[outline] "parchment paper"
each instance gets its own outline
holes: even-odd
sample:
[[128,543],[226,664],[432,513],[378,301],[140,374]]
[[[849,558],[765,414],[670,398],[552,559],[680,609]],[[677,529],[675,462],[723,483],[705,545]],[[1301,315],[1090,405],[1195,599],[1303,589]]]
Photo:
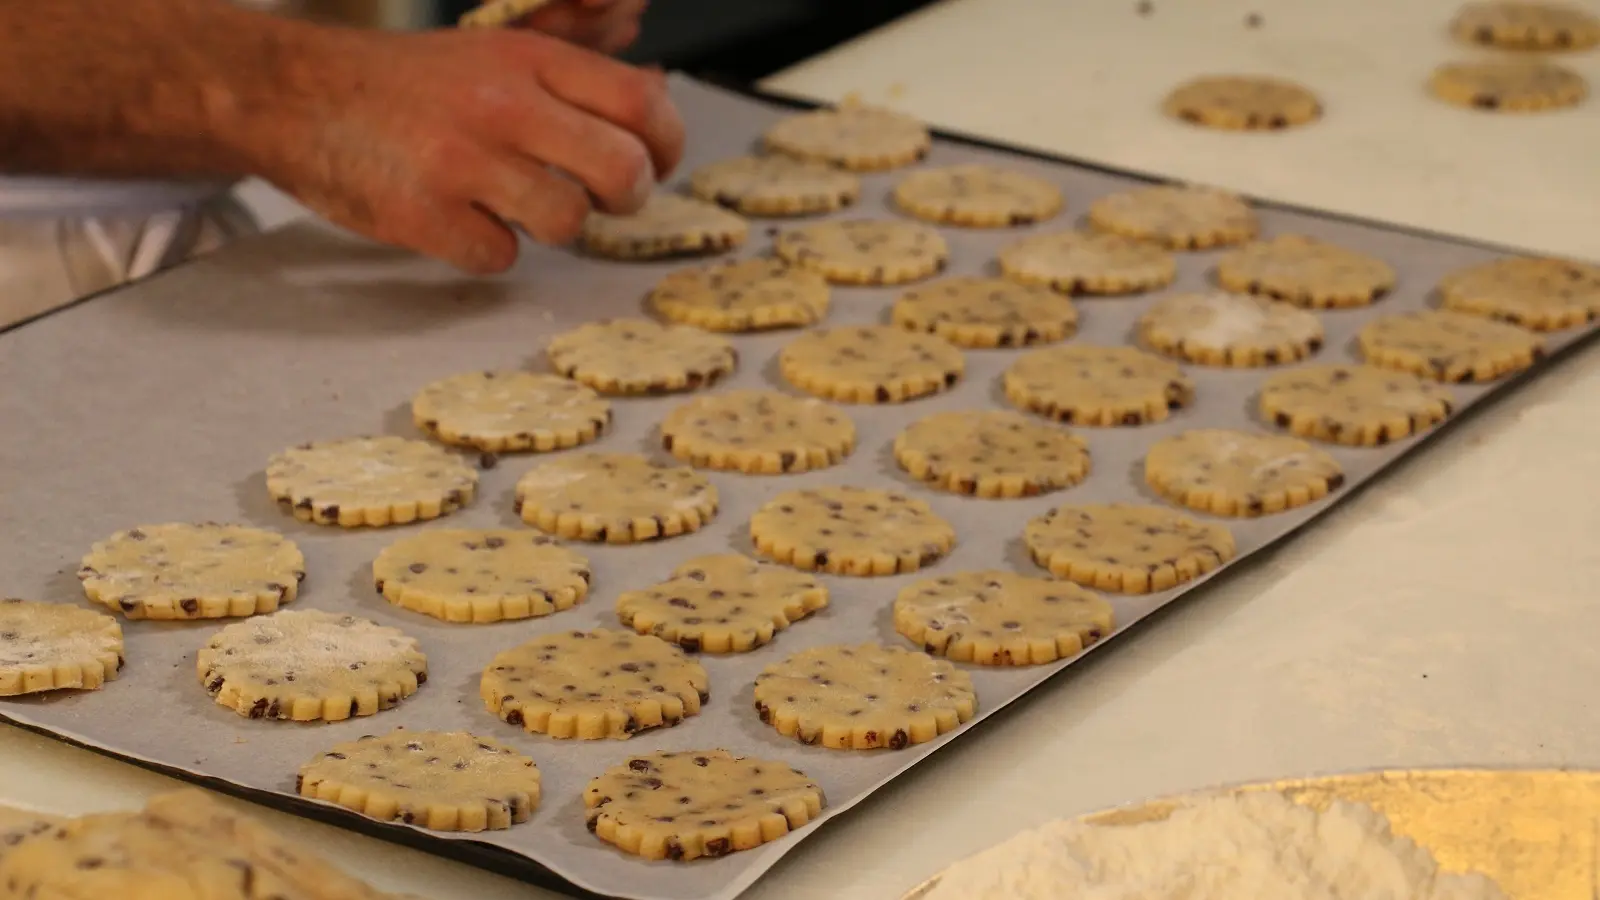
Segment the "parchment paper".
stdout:
[[[968,351],[968,377],[951,393],[899,406],[847,408],[859,426],[859,448],[843,467],[796,476],[754,477],[710,472],[724,503],[712,526],[691,536],[634,547],[586,547],[597,575],[586,603],[549,618],[484,626],[449,625],[390,606],[372,588],[369,565],[376,552],[412,529],[351,532],[300,524],[280,513],[266,495],[261,468],[270,454],[301,441],[380,431],[412,436],[408,398],[430,380],[466,370],[545,365],[539,350],[550,335],[594,317],[638,315],[643,294],[678,262],[619,265],[533,248],[511,276],[491,282],[462,280],[441,266],[305,225],[240,244],[192,265],[0,335],[0,593],[84,604],[74,571],[87,547],[118,529],[162,521],[232,520],[281,530],[303,548],[310,573],[294,606],[352,612],[415,634],[430,657],[429,684],[393,711],[329,726],[246,720],[214,703],[198,683],[193,654],[223,622],[126,623],[128,665],[120,680],[95,693],[53,695],[0,702],[0,717],[271,802],[458,856],[487,844],[521,856],[471,859],[542,881],[540,864],[579,887],[622,898],[728,900],[819,825],[753,851],[687,864],[641,862],[598,841],[584,830],[580,793],[587,780],[630,755],[655,749],[722,748],[787,761],[820,781],[835,816],[945,743],[981,728],[976,722],[932,743],[900,751],[849,753],[802,746],[757,721],[749,687],[759,669],[797,650],[840,641],[902,643],[889,618],[890,601],[903,585],[930,574],[996,566],[1037,574],[1020,543],[1024,523],[1058,503],[1156,499],[1142,486],[1139,461],[1149,442],[1197,426],[1262,428],[1252,413],[1261,370],[1190,369],[1198,401],[1159,426],[1078,430],[1092,449],[1094,475],[1071,491],[1016,502],[962,498],[915,485],[894,467],[888,448],[894,434],[918,417],[938,411],[1003,405],[997,377],[1021,351]],[[677,727],[614,742],[552,741],[503,724],[482,707],[476,684],[491,655],[548,630],[617,625],[612,604],[620,591],[652,584],[693,554],[749,550],[748,517],[782,489],[838,483],[897,488],[923,498],[958,528],[955,553],[928,572],[883,579],[826,578],[832,605],[750,655],[705,658],[713,698],[703,714]],[[537,759],[546,794],[531,823],[476,836],[433,835],[405,826],[383,826],[292,797],[297,766],[329,744],[395,728],[468,729],[501,738]],[[1302,214],[1263,208],[1264,233],[1302,232],[1383,256],[1401,273],[1396,291],[1371,309],[1322,313],[1329,340],[1315,361],[1355,360],[1352,336],[1373,315],[1426,306],[1431,286],[1449,270],[1493,257],[1495,251]],[[694,136],[684,168],[745,151],[763,127],[788,111],[677,78],[672,86]],[[1068,213],[1041,228],[1066,228],[1100,195],[1137,185],[1129,178],[941,142],[929,164],[990,160],[1055,179],[1068,197]],[[463,512],[416,528],[519,526],[510,506],[512,484],[536,459],[512,456],[482,474],[480,499]],[[682,397],[616,401],[616,428],[590,449],[641,452],[662,459],[654,426]],[[1156,295],[1081,301],[1080,343],[1121,343]],[[1031,229],[944,230],[954,249],[949,274],[990,273],[997,248]],[[972,667],[983,717],[1063,669],[1057,665],[1011,671]],[[743,367],[725,386],[786,388],[773,370],[774,355],[793,333],[735,337]],[[1244,558],[1328,508],[1327,503],[1255,521],[1230,522]],[[830,323],[882,322],[897,289],[838,288]],[[1381,449],[1331,448],[1350,478],[1334,502],[1419,442],[1410,440]],[[1111,598],[1121,625],[1110,646],[1129,626],[1198,584],[1160,595]],[[885,217],[894,173],[866,177],[862,201],[846,217]],[[1204,289],[1217,253],[1183,254],[1175,290]],[[743,255],[766,253],[771,223],[757,221]],[[1492,389],[1452,386],[1462,409]],[[1553,337],[1552,351],[1584,336],[1574,330]]]

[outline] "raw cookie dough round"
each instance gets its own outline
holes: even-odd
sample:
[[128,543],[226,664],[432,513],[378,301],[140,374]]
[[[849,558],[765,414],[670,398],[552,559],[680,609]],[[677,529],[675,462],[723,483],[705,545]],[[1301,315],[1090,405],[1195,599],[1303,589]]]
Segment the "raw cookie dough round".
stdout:
[[685,861],[752,849],[802,827],[820,814],[826,802],[821,788],[784,762],[734,756],[723,750],[692,750],[675,752],[663,751],[631,758],[593,779],[584,792],[585,817],[591,833],[622,851],[651,860]]
[[1086,442],[1065,430],[1016,413],[1005,411],[964,411],[932,414],[913,423],[895,438],[893,449],[897,463],[913,476],[941,490],[993,499],[1029,497],[1073,486],[1086,479],[1091,467]]
[[1427,431],[1450,415],[1454,406],[1448,388],[1409,374],[1360,365],[1329,364],[1308,366],[1275,374],[1264,382],[1260,391],[1259,407],[1262,417],[1303,437],[1352,446],[1377,446]]
[[1447,310],[1427,310],[1379,317],[1362,328],[1357,337],[1364,359],[1372,365],[1411,373],[1444,382],[1489,382],[1528,368],[1544,356],[1543,340],[1535,333],[1514,325]]
[[475,498],[478,474],[458,456],[426,442],[390,436],[350,438],[303,444],[272,456],[266,467],[266,486],[273,499],[299,521],[350,528],[396,525],[437,518],[465,506]]
[[1251,239],[1260,231],[1259,220],[1250,205],[1237,195],[1219,190],[1195,186],[1159,185],[1111,194],[1094,202],[1088,212],[1088,224],[1099,230],[1180,250],[1197,250],[1242,243]]
[[1289,80],[1256,75],[1215,75],[1195,78],[1174,88],[1164,100],[1163,109],[1168,115],[1196,125],[1225,130],[1280,130],[1313,122],[1322,116],[1322,107],[1316,95],[1304,87]]
[[1313,313],[1257,296],[1214,291],[1168,295],[1155,304],[1137,320],[1141,340],[1163,354],[1206,366],[1257,367],[1297,361],[1309,357],[1324,345],[1324,327]]
[[66,828],[72,820],[44,813],[23,810],[0,806],[0,861],[4,860],[7,854],[26,842],[41,839],[54,839],[66,833]]
[[444,621],[459,623],[485,623],[544,616],[573,607],[586,596],[592,575],[588,560],[577,551],[558,545],[552,537],[523,530],[446,529],[425,531],[400,540],[382,550],[371,566],[376,590],[392,604]]
[[587,453],[562,457],[535,467],[522,476],[515,487],[515,507],[523,521],[549,533],[569,539],[620,544],[649,541],[691,533],[700,529],[715,515],[719,504],[716,488],[702,475],[689,467],[659,465],[639,455],[611,453]]
[[1446,63],[1436,67],[1427,84],[1435,97],[1453,105],[1475,109],[1515,113],[1538,112],[1573,106],[1584,100],[1588,92],[1587,82],[1580,74],[1568,68],[1544,61],[1514,59]]
[[1021,346],[1064,340],[1075,332],[1079,314],[1070,300],[1046,287],[993,278],[956,276],[907,290],[898,297],[890,311],[894,323],[910,330],[936,334],[960,347],[985,348]]
[[1556,331],[1595,321],[1600,315],[1600,266],[1552,258],[1506,258],[1476,265],[1455,271],[1443,278],[1437,288],[1443,308],[1508,322],[1537,331]]
[[604,628],[585,631],[569,631],[540,636],[495,656],[481,675],[480,694],[490,712],[510,724],[557,739],[625,739],[643,730],[676,725],[686,717],[698,714],[709,697],[707,672],[676,646],[653,636]]
[[1111,233],[1068,231],[1028,236],[1004,247],[998,253],[998,264],[1004,276],[1021,283],[1048,287],[1066,294],[1118,295],[1153,290],[1170,284],[1176,276],[1176,263],[1171,253],[1158,244]]
[[1167,590],[1188,582],[1229,562],[1236,554],[1236,544],[1230,531],[1221,524],[1203,523],[1181,513],[1161,507],[1115,504],[1107,505],[1061,506],[1027,523],[1023,537],[1034,561],[1057,577],[1100,589],[1125,594],[1145,594]]
[[870,643],[853,646],[828,645],[805,650],[767,667],[756,677],[753,691],[758,716],[780,733],[806,744],[846,750],[887,749],[898,750],[936,738],[973,718],[978,700],[970,676],[947,661],[916,651]]
[[197,654],[197,670],[200,682],[219,704],[249,718],[300,721],[338,721],[390,709],[414,693],[427,680],[427,661],[417,641],[396,628],[382,626],[362,618],[316,610],[289,610],[236,622],[218,631]]
[[545,349],[553,368],[562,375],[608,395],[649,395],[689,391],[713,384],[735,369],[739,356],[728,340],[694,327],[661,324],[645,319],[617,319],[592,322],[553,337]]
[[757,474],[790,474],[826,468],[842,461],[855,447],[856,429],[850,418],[838,409],[817,399],[796,397],[768,390],[740,390],[694,398],[670,411],[660,425],[663,447],[681,460],[699,468]]
[[117,620],[110,615],[67,605],[0,597],[0,698],[61,689],[95,690],[117,677],[124,664],[122,630]]
[[779,369],[786,382],[821,398],[847,403],[898,403],[947,390],[958,382],[966,370],[962,352],[939,336],[913,334],[892,326],[850,326],[813,330],[787,344],[779,353]]
[[915,582],[902,590],[892,604],[896,631],[928,652],[956,661],[991,666],[1024,666],[1045,664],[1075,656],[1113,630],[1113,609],[1105,599],[1071,583],[991,570],[967,572]]
[[936,230],[918,223],[897,221],[848,220],[826,222],[791,228],[774,237],[773,249],[778,257],[794,265],[820,273],[831,282],[850,285],[888,285],[914,282],[934,275],[945,267],[949,256],[948,244]]
[[883,109],[858,106],[847,106],[836,109],[821,109],[784,118],[766,130],[763,139],[766,149],[797,158],[834,164],[854,171],[879,171],[903,166],[923,159],[932,145],[927,127],[914,118]]
[[734,554],[695,557],[678,566],[669,579],[645,589],[621,593],[615,608],[620,622],[642,634],[650,634],[676,644],[690,652],[743,653],[768,644],[778,632],[828,605],[828,591],[812,575]]
[[462,732],[437,732],[400,729],[383,736],[368,736],[334,745],[300,767],[295,788],[301,796],[326,801],[380,821],[398,821],[437,831],[474,832],[509,829],[514,823],[526,822],[540,801],[541,777],[533,760],[491,739]]
[[782,492],[759,508],[750,521],[751,539],[760,554],[797,568],[846,575],[871,576],[912,572],[929,566],[949,552],[957,541],[953,527],[922,501],[893,492],[846,486],[830,486]]
[[777,259],[748,259],[671,272],[660,281],[650,295],[650,304],[656,312],[670,321],[718,332],[748,332],[806,326],[819,322],[826,316],[830,303],[830,289],[821,274],[793,267]]
[[767,217],[784,217],[832,212],[855,202],[860,195],[860,182],[857,176],[820,162],[776,155],[738,157],[707,164],[690,175],[690,190],[696,197],[748,216]]
[[1162,439],[1151,446],[1144,460],[1145,482],[1164,498],[1198,511],[1228,517],[1255,517],[1283,512],[1315,502],[1343,485],[1345,477],[1338,462],[1322,450],[1295,438],[1224,429],[1196,429]]
[[592,212],[585,222],[579,240],[580,247],[593,255],[616,260],[637,261],[721,253],[741,246],[748,237],[748,223],[741,216],[704,201],[672,194],[658,193],[651,196],[642,209],[633,215],[621,216]]
[[1131,347],[1079,345],[1074,344],[1031,351],[1018,359],[1003,375],[1003,386],[1007,399],[1016,406],[1060,421],[1090,426],[1117,426],[1149,424],[1166,420],[1170,411],[1188,404],[1193,399],[1194,389],[1191,380],[1177,364]]
[[1586,49],[1600,43],[1600,20],[1580,8],[1563,3],[1516,0],[1491,0],[1491,2],[1470,2],[1462,6],[1451,24],[1451,31],[1460,40],[1479,45],[1518,50],[1551,51]]
[[985,228],[1028,225],[1049,219],[1061,211],[1065,202],[1060,189],[1046,179],[989,165],[968,164],[916,171],[904,177],[894,188],[892,198],[899,208],[917,218],[936,223]]
[[611,403],[586,386],[555,375],[518,371],[488,371],[460,374],[431,383],[420,390],[412,400],[413,422],[426,436],[450,445],[491,453],[536,451],[543,452],[569,448],[593,441],[609,426],[612,418]]
[[1219,283],[1228,290],[1271,296],[1308,308],[1348,308],[1368,305],[1392,288],[1397,277],[1393,268],[1380,259],[1306,236],[1283,235],[1234,250],[1218,261],[1216,273]]
[[295,544],[277,533],[233,524],[203,523],[170,523],[137,527],[119,532],[94,545],[82,561],[77,574],[89,599],[133,619],[164,620],[245,616],[270,612],[295,598],[306,573],[305,559]]

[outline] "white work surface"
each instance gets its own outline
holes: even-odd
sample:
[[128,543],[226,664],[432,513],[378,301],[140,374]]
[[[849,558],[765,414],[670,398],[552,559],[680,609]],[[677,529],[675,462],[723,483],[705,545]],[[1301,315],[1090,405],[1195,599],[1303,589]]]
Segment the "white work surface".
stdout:
[[[1445,436],[1278,551],[1265,553],[1187,598],[1176,609],[999,715],[805,842],[748,895],[753,900],[891,900],[939,867],[1044,819],[1222,782],[1379,767],[1468,764],[1600,766],[1591,696],[1600,678],[1600,605],[1592,600],[1600,565],[1600,355],[1573,357]],[[1062,152],[1116,158],[1129,165],[1458,232],[1600,256],[1600,181],[1577,165],[1596,142],[1541,145],[1545,135],[1576,134],[1549,119],[1490,120],[1395,100],[1452,48],[1432,32],[1450,5],[1430,2],[1257,3],[1265,28],[1244,30],[1247,7],[1228,0],[1157,0],[1150,19],[1135,17],[1132,0],[967,0],[950,3],[774,80],[771,86],[828,99],[852,90],[897,104],[936,122]],[[1329,120],[1295,135],[1199,136],[1150,120],[1150,92],[1179,76],[1271,58],[1276,70],[1314,82],[1329,100]],[[0,801],[66,813],[132,806],[178,782],[11,728],[0,727]],[[440,900],[555,896],[423,854],[255,808],[272,824],[316,846],[376,884]],[[1348,133],[1339,116],[1363,108],[1391,123],[1390,144]],[[1389,86],[1366,55],[1398,57],[1414,79]]]

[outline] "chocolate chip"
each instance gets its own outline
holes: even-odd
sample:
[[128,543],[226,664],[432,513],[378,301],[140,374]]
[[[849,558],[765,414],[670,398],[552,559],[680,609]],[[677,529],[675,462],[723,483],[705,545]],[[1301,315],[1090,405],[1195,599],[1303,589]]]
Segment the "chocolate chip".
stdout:
[[910,742],[908,733],[902,729],[897,729],[890,738],[888,742],[888,747],[895,750],[904,749]]

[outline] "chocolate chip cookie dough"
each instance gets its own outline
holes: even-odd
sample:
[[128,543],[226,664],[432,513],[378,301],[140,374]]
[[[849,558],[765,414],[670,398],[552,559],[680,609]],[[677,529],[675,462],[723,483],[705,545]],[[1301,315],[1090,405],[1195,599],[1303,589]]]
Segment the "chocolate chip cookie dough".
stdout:
[[958,346],[981,349],[1030,345],[1064,340],[1075,332],[1079,314],[1070,300],[1046,287],[993,278],[960,276],[943,279],[907,290],[898,297],[890,312],[894,323],[909,330],[935,334]]
[[1511,59],[1445,63],[1436,68],[1428,81],[1428,88],[1436,98],[1453,105],[1480,110],[1505,113],[1527,113],[1547,111],[1577,105],[1587,97],[1588,85],[1582,75],[1569,68],[1541,60]]
[[1144,594],[1168,590],[1190,581],[1225,564],[1236,555],[1236,545],[1230,531],[1222,524],[1202,522],[1163,507],[1122,504],[1061,506],[1027,523],[1023,538],[1035,562],[1055,576],[1106,591],[1128,594]]
[[1448,389],[1410,374],[1357,365],[1319,365],[1282,372],[1268,379],[1261,387],[1259,409],[1263,418],[1300,436],[1353,446],[1377,446],[1427,431],[1449,416],[1455,407]]
[[953,527],[922,501],[893,492],[846,486],[833,486],[782,492],[757,510],[750,522],[751,539],[760,554],[796,568],[844,575],[877,576],[911,572],[931,565],[954,548],[956,537]]
[[734,756],[723,750],[664,751],[630,758],[591,781],[583,794],[588,829],[600,839],[628,853],[652,860],[686,861],[751,849],[777,839],[817,818],[826,803],[822,789],[798,771],[779,761]]
[[372,565],[375,589],[392,604],[444,621],[459,623],[485,623],[544,616],[576,606],[586,595],[592,577],[589,562],[582,554],[558,544],[549,536],[522,530],[447,529],[426,531],[401,540],[383,549]]
[[1528,368],[1544,356],[1543,341],[1538,335],[1518,326],[1447,310],[1426,310],[1380,317],[1368,323],[1358,334],[1358,344],[1367,363],[1380,367],[1414,374],[1444,382],[1489,382]]
[[551,534],[569,539],[619,544],[657,540],[699,531],[715,514],[719,505],[716,488],[701,474],[688,467],[658,465],[639,455],[608,453],[587,453],[562,457],[534,467],[518,480],[515,490],[515,508],[525,522]]
[[694,171],[690,177],[690,190],[696,197],[748,216],[761,217],[784,217],[828,213],[856,202],[860,193],[860,182],[857,176],[824,163],[780,155],[736,157],[708,164]]
[[749,332],[814,325],[825,317],[831,302],[828,284],[822,276],[775,259],[750,259],[676,271],[664,277],[649,296],[649,303],[664,319],[716,332]]
[[648,395],[689,391],[712,384],[735,369],[739,357],[728,340],[693,327],[660,324],[646,319],[617,319],[592,322],[552,338],[545,350],[555,371],[608,395]]
[[1003,385],[1007,399],[1016,406],[1060,421],[1089,426],[1129,426],[1165,421],[1170,411],[1186,405],[1193,400],[1193,383],[1177,364],[1131,347],[1079,345],[1075,344],[1032,351],[1019,358],[1004,374]]
[[61,689],[97,690],[107,681],[116,679],[124,664],[122,628],[114,617],[74,606],[0,597],[0,698]]
[[1451,24],[1451,31],[1459,40],[1478,45],[1525,51],[1560,51],[1585,49],[1600,44],[1600,20],[1578,7],[1565,3],[1518,0],[1490,0],[1463,4]]
[[1316,95],[1301,85],[1284,79],[1258,75],[1212,75],[1193,79],[1178,86],[1170,92],[1163,103],[1163,109],[1168,115],[1193,124],[1211,128],[1238,131],[1280,130],[1313,122],[1322,116],[1322,106]]
[[1174,294],[1160,300],[1138,319],[1138,331],[1142,342],[1166,355],[1207,366],[1256,367],[1297,361],[1310,356],[1322,347],[1325,332],[1319,319],[1312,313],[1260,297],[1219,291]]
[[52,815],[0,806],[0,861],[4,860],[7,854],[26,841],[56,838],[63,834],[70,820]]
[[843,750],[900,749],[932,740],[974,717],[978,700],[969,675],[948,662],[921,652],[871,643],[853,646],[830,645],[804,650],[765,668],[755,681],[754,698],[759,718],[782,734],[805,744]]
[[1198,186],[1160,185],[1110,194],[1094,202],[1088,212],[1088,223],[1098,230],[1179,250],[1197,250],[1242,243],[1255,237],[1260,227],[1256,214],[1246,201],[1232,193]]
[[934,223],[983,228],[1012,227],[1037,223],[1055,216],[1066,204],[1058,186],[1042,178],[989,165],[969,164],[919,170],[902,178],[892,192],[893,199],[900,209],[915,217]]
[[786,345],[779,353],[779,369],[786,382],[821,398],[847,403],[899,403],[954,388],[966,370],[962,352],[939,336],[913,334],[896,327],[868,325],[812,330]]
[[1557,331],[1600,319],[1600,267],[1572,261],[1548,258],[1508,258],[1475,265],[1452,272],[1439,282],[1437,289],[1443,308],[1503,321],[1541,332]]
[[893,445],[895,459],[905,471],[930,485],[950,492],[994,499],[1028,497],[1077,485],[1090,473],[1090,458],[1086,442],[1065,430],[1010,411],[965,411],[933,414],[915,422],[897,436]]
[[949,258],[948,244],[936,230],[918,223],[897,221],[848,220],[827,222],[787,229],[775,237],[773,247],[777,256],[790,264],[821,273],[830,282],[848,285],[889,285],[913,282],[932,276],[943,269]]
[[849,105],[834,109],[821,109],[788,117],[771,126],[762,137],[768,150],[797,158],[827,163],[856,171],[880,171],[904,166],[922,159],[930,149],[931,138],[925,125],[911,117],[888,110],[860,105]]
[[660,425],[663,447],[678,458],[699,468],[757,474],[792,474],[830,467],[842,461],[855,448],[856,427],[846,414],[823,401],[763,390],[729,391],[693,399],[670,411]]
[[426,442],[389,436],[351,438],[303,444],[272,456],[266,467],[266,489],[279,506],[302,522],[347,528],[390,526],[437,518],[463,507],[475,498],[478,474],[459,457]]
[[507,723],[557,739],[626,739],[641,731],[677,725],[687,716],[697,715],[709,696],[707,671],[676,646],[654,636],[609,629],[564,631],[539,637],[496,655],[482,674],[479,692],[489,711]]
[[121,531],[94,545],[82,561],[77,574],[89,599],[133,619],[163,620],[246,616],[273,611],[297,597],[299,585],[306,575],[306,562],[295,544],[277,533],[239,525],[211,523],[171,523],[142,526]]
[[427,680],[427,661],[417,641],[396,628],[381,626],[366,619],[316,610],[287,610],[238,622],[219,630],[196,654],[199,681],[217,703],[247,718],[298,721],[338,721],[390,709],[414,693]]
[[642,590],[621,593],[615,606],[620,622],[642,634],[652,634],[692,652],[743,653],[768,644],[776,633],[828,605],[828,591],[812,575],[735,554],[696,557],[680,565],[667,580]]
[[1225,429],[1196,429],[1163,439],[1151,446],[1144,459],[1144,481],[1163,498],[1198,511],[1227,517],[1256,517],[1279,513],[1318,501],[1343,485],[1346,479],[1338,462],[1322,450],[1296,438]]
[[540,799],[540,773],[533,760],[491,739],[462,732],[427,732],[400,729],[383,736],[369,736],[337,744],[300,767],[295,788],[301,796],[330,802],[379,821],[398,821],[438,831],[478,832],[504,829],[528,820]]
[[635,261],[721,253],[741,246],[748,237],[748,223],[742,217],[711,203],[675,194],[657,193],[636,213],[624,217],[592,211],[584,225],[578,242],[584,250],[593,255],[614,260]]
[[1024,666],[1044,664],[1075,656],[1111,631],[1115,622],[1112,606],[1104,599],[1074,584],[994,570],[967,572],[919,581],[903,589],[892,604],[896,631],[928,652],[956,661],[989,666]]
[[596,440],[612,421],[611,403],[586,386],[555,375],[518,371],[483,371],[447,377],[423,387],[411,401],[413,421],[421,432],[443,443],[493,454],[530,451],[545,452],[573,447]]
[[1153,290],[1171,283],[1176,275],[1176,264],[1172,254],[1159,244],[1107,232],[1068,231],[1028,236],[1006,246],[999,251],[998,263],[1004,276],[1020,283],[1047,287],[1065,294],[1119,295]]

